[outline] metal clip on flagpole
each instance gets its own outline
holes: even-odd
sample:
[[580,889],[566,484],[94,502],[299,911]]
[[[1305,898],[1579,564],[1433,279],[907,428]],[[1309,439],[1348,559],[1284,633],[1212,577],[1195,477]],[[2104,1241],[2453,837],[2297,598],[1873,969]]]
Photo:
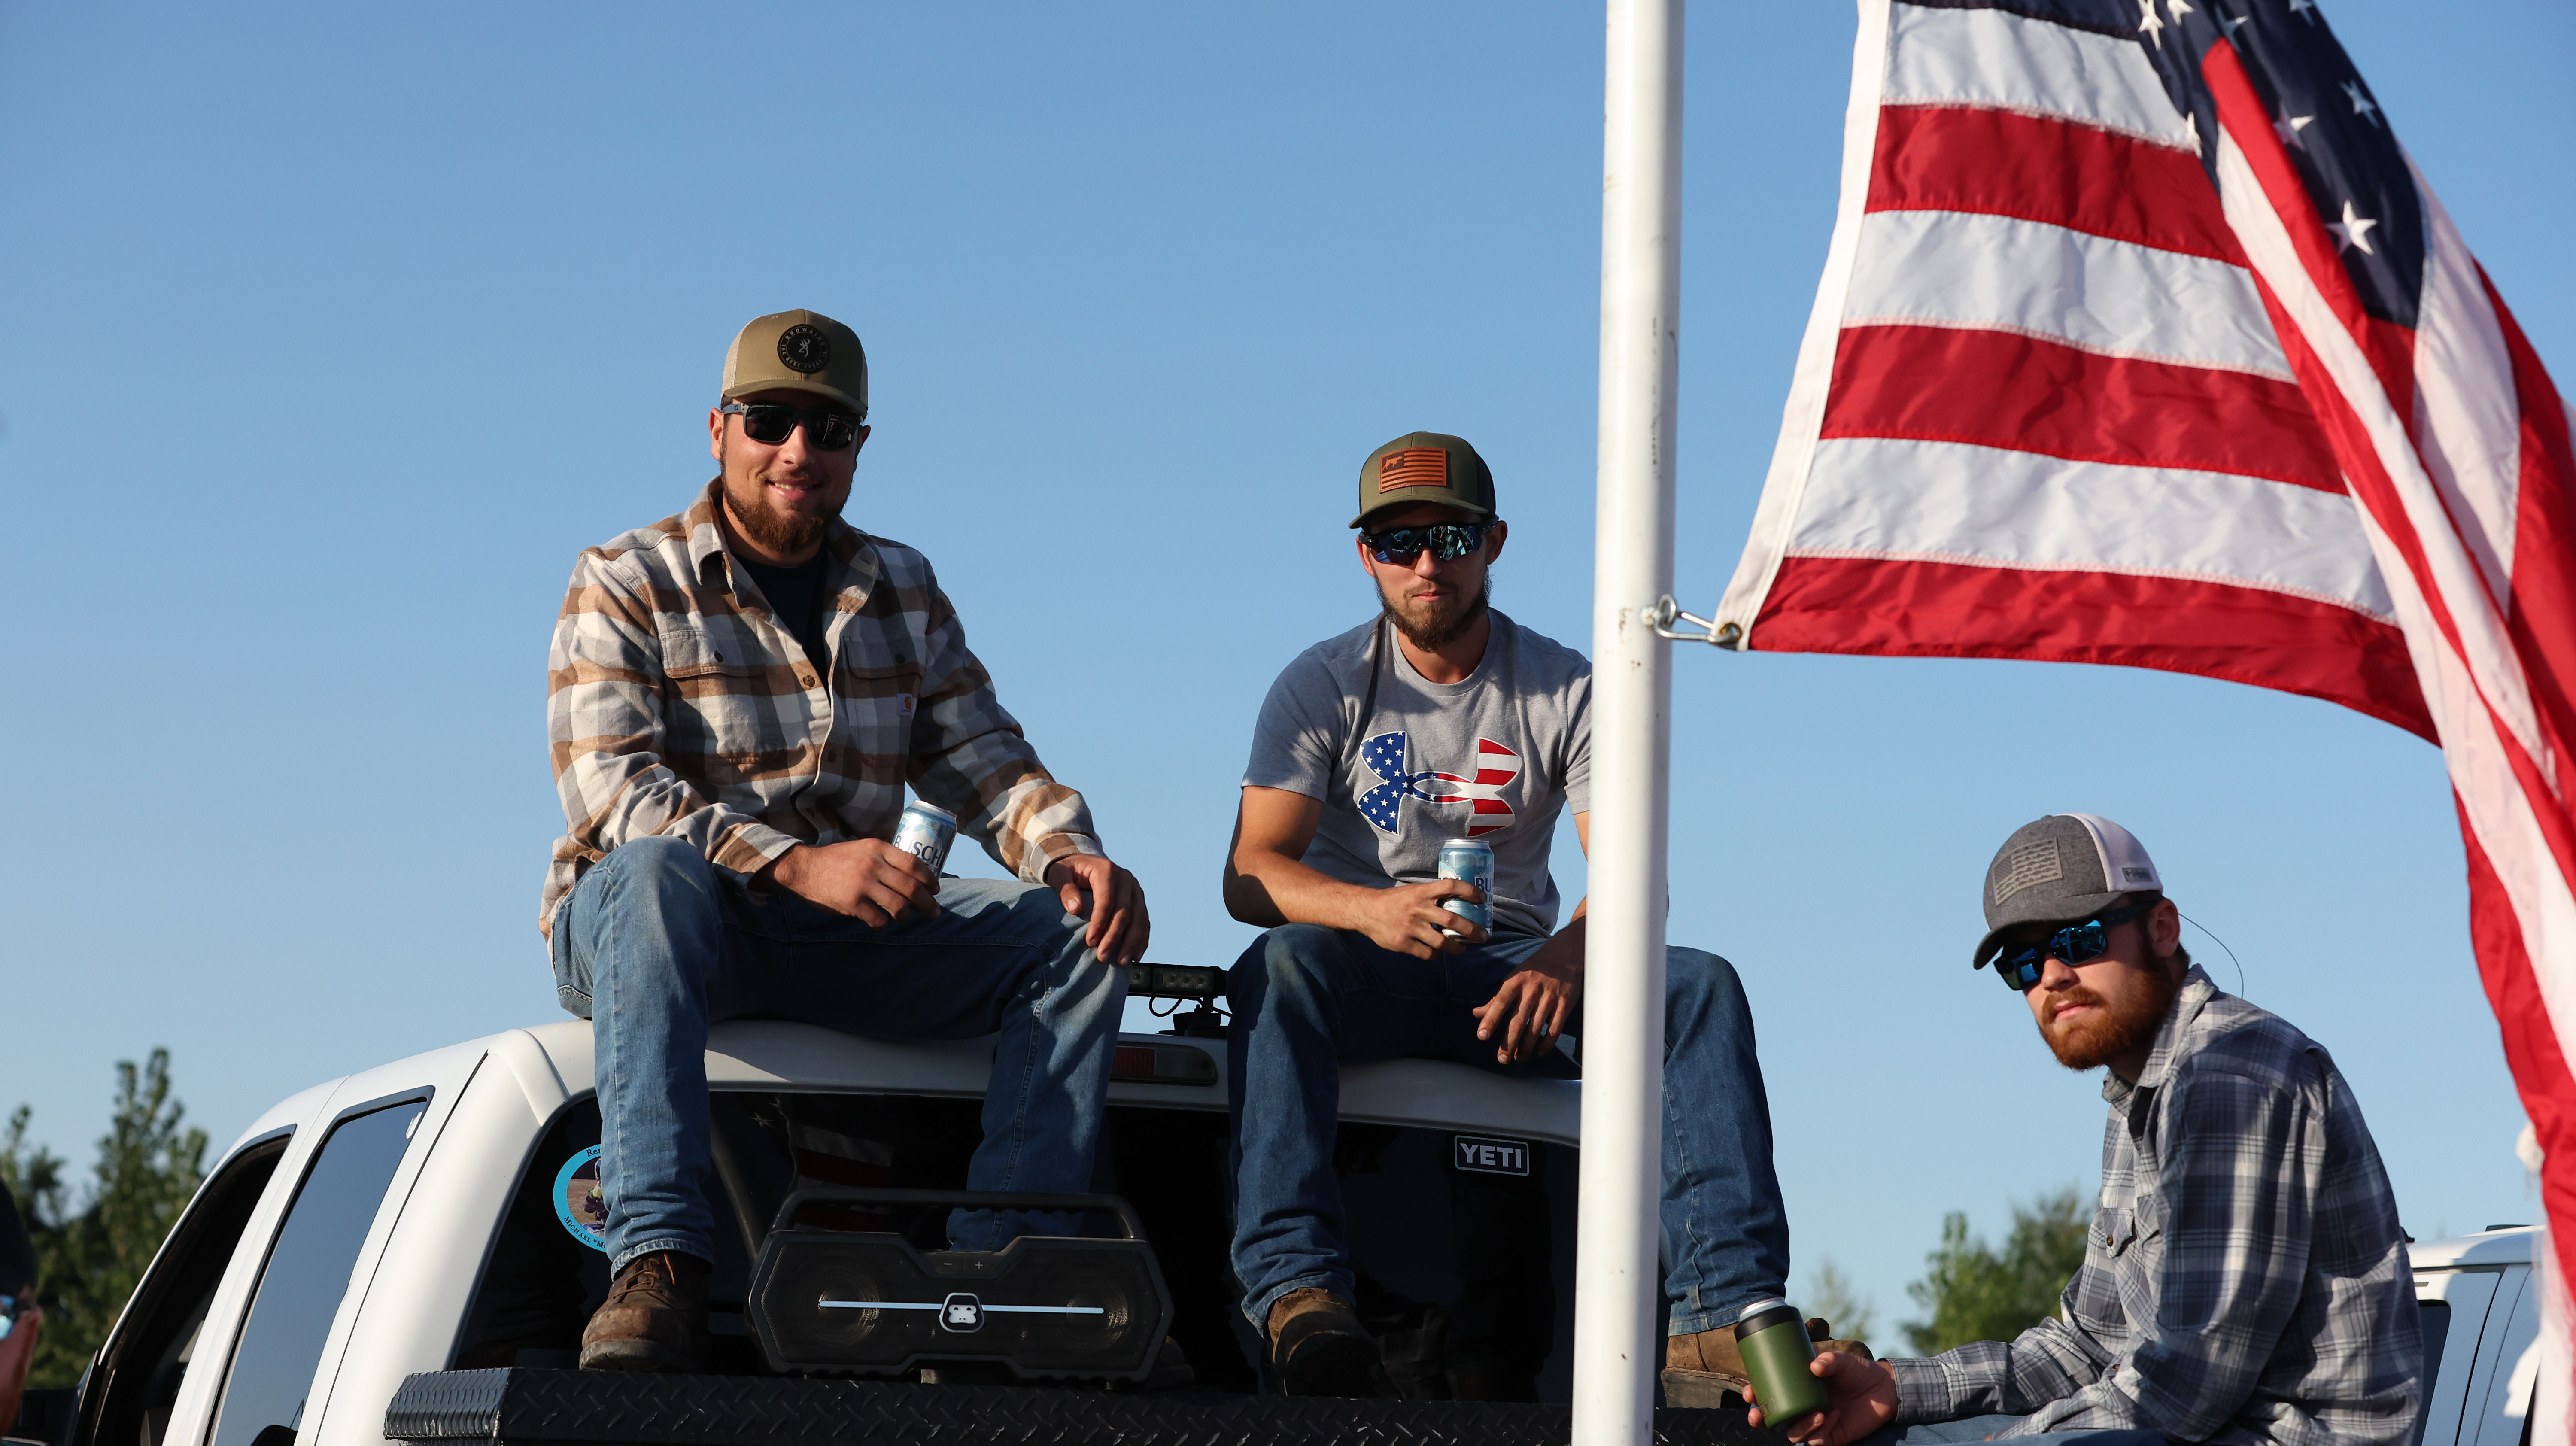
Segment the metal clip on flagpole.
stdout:
[[[1734,623],[1723,624],[1681,610],[1673,597],[1667,593],[1651,606],[1640,611],[1643,618],[1651,624],[1657,637],[1673,641],[1701,642],[1731,649],[1740,647],[1742,629]],[[1677,621],[1690,624],[1706,631],[1694,632],[1676,630],[1671,625]]]

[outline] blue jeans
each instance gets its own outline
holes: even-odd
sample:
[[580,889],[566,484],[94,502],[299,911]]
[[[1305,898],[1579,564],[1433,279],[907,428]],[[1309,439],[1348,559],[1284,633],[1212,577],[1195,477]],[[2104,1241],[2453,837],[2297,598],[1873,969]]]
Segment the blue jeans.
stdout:
[[[942,879],[939,916],[876,929],[781,891],[753,894],[744,875],[711,864],[689,844],[651,837],[622,845],[589,869],[556,914],[552,950],[560,1000],[572,1014],[593,1018],[609,1255],[615,1270],[644,1253],[671,1249],[713,1260],[713,1220],[703,1192],[710,1167],[709,1104],[704,1059],[709,1024],[738,1017],[802,1021],[879,1039],[968,1039],[999,1033],[968,1189],[1075,1193],[1089,1188],[1127,972],[1103,963],[1083,945],[1084,921],[1065,913],[1052,889],[1006,881]],[[956,1211],[948,1225],[959,1250],[996,1250],[1020,1233],[1072,1233],[1071,1217]]]
[[[1473,1014],[1546,941],[1544,936],[1505,934],[1430,962],[1382,949],[1358,933],[1293,923],[1269,930],[1240,958],[1231,975],[1230,1099],[1234,1120],[1237,1201],[1233,1255],[1248,1318],[1261,1330],[1276,1299],[1295,1289],[1317,1285],[1350,1296],[1355,1285],[1343,1237],[1343,1205],[1332,1163],[1341,1063],[1408,1057],[1450,1060],[1509,1075],[1566,1076],[1572,1072],[1557,1053],[1518,1066],[1497,1066],[1494,1042],[1477,1040]],[[1733,1323],[1745,1303],[1784,1293],[1789,1234],[1773,1165],[1770,1123],[1749,1008],[1731,965],[1705,951],[1668,949],[1661,1217],[1669,1331],[1679,1335]]]
[[[2021,1416],[1998,1414],[1904,1427],[1889,1425],[1856,1442],[1852,1446],[1949,1446],[1992,1439],[2027,1418]],[[2016,1443],[2046,1443],[2050,1446],[2166,1446],[2166,1438],[2157,1431],[2141,1429],[2098,1429],[2034,1434],[2009,1438]]]

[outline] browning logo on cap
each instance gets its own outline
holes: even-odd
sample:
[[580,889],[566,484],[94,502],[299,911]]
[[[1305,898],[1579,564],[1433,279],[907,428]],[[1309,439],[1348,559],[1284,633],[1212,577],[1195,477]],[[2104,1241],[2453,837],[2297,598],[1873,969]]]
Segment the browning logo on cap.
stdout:
[[829,339],[819,327],[809,323],[800,323],[784,330],[778,339],[777,352],[782,363],[802,374],[810,374],[824,369],[830,363],[831,349]]
[[1382,494],[1414,486],[1445,487],[1448,482],[1449,454],[1442,448],[1410,448],[1386,454],[1379,462],[1378,490]]

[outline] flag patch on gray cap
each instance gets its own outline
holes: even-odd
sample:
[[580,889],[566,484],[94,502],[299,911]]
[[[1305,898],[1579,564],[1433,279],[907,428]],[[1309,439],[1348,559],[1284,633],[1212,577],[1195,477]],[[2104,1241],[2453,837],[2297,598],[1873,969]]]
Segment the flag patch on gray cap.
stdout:
[[2009,850],[1997,862],[1998,872],[1991,883],[1991,903],[1998,906],[2016,893],[2039,884],[2061,880],[2065,876],[2056,838],[2033,839]]

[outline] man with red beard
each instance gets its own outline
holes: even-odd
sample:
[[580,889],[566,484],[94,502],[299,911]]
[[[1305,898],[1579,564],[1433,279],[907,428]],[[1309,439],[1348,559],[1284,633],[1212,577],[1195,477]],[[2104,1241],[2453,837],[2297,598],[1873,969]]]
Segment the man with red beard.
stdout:
[[[1230,913],[1267,930],[1232,969],[1231,1101],[1236,1127],[1235,1269],[1274,1376],[1290,1394],[1371,1395],[1389,1391],[1344,1235],[1335,1145],[1340,1065],[1401,1057],[1447,1059],[1507,1074],[1570,1077],[1557,1035],[1578,1032],[1585,948],[1582,905],[1562,931],[1548,860],[1560,814],[1585,834],[1589,766],[1588,661],[1489,607],[1489,572],[1507,541],[1487,463],[1460,437],[1421,431],[1378,447],[1360,469],[1357,560],[1371,579],[1375,617],[1297,657],[1275,683],[1260,712],[1223,886]],[[1789,1246],[1750,1011],[1732,966],[1706,951],[1668,949],[1662,1223],[1669,1250],[1666,1395],[1673,1404],[1715,1406],[1744,1380],[1729,1328],[1746,1304],[1781,1294]],[[1544,1181],[1533,1179],[1537,1224],[1506,1240],[1492,1217],[1531,1209],[1478,1175],[1451,1174],[1464,1295],[1447,1310],[1446,1388],[1457,1399],[1533,1399],[1536,1373],[1552,1349],[1553,1298],[1545,1260]],[[1441,846],[1457,838],[1492,846],[1490,890],[1437,876]],[[1449,899],[1486,903],[1491,930],[1443,908]]]
[[2108,1066],[2102,1194],[2083,1263],[2062,1294],[2060,1311],[2007,1342],[1974,1342],[1933,1358],[1870,1362],[1827,1351],[1813,1365],[1832,1397],[1829,1409],[1788,1425],[1800,1446],[1912,1446],[2008,1437],[2126,1446],[2208,1441],[2241,1446],[2398,1446],[2411,1439],[2421,1399],[2422,1354],[2409,1262],[2390,1188],[2358,1105],[2327,1052],[2285,1021],[2217,989],[2179,944],[2180,917],[2143,845],[2117,823],[2086,813],[2045,816],[2015,831],[1989,865],[1983,899],[1988,930],[1972,957],[2021,994],[2052,1054],[2073,1071]]
[[[549,656],[552,762],[569,829],[555,847],[540,913],[563,1006],[594,1024],[611,1289],[582,1336],[583,1368],[685,1372],[704,1365],[714,1224],[705,1194],[712,1146],[703,1050],[710,1023],[744,1017],[800,1020],[885,1039],[999,1038],[967,1186],[980,1191],[1075,1192],[1088,1189],[1127,973],[1148,944],[1147,908],[1135,879],[1104,856],[1083,797],[1052,779],[1005,710],[923,554],[840,520],[867,436],[867,365],[858,337],[828,316],[794,310],[753,319],[735,339],[707,425],[720,473],[685,511],[587,550],[578,558]],[[1010,883],[945,877],[891,842],[908,784],[1018,879]],[[956,1249],[992,1252],[1023,1232],[1072,1233],[1070,1217],[958,1210],[948,1224]]]

